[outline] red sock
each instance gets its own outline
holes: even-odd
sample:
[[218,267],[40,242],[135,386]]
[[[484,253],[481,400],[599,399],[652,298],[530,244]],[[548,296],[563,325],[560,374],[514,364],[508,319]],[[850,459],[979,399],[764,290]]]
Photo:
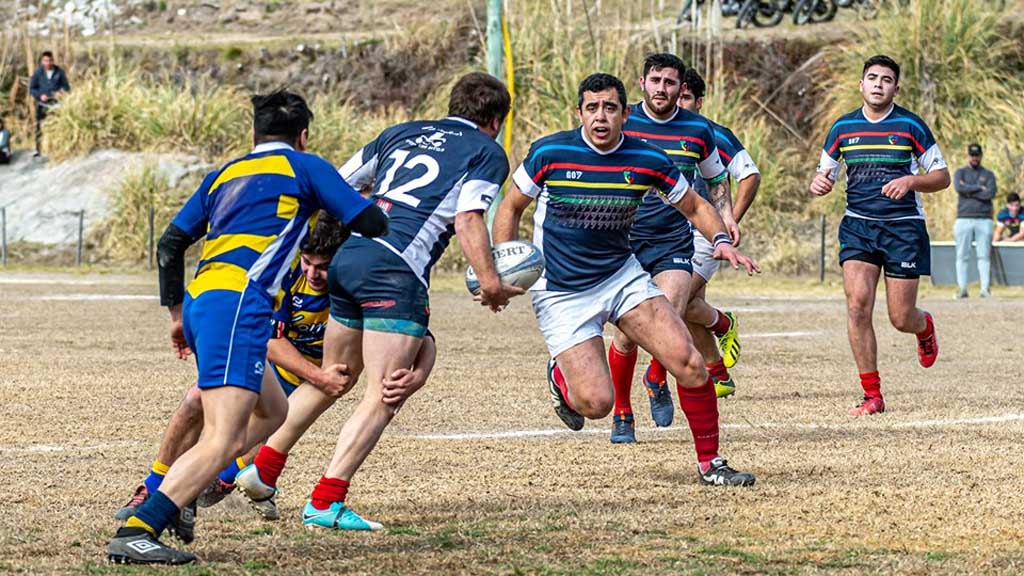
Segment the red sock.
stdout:
[[710,376],[716,380],[721,382],[729,379],[729,373],[724,364],[724,359],[717,362],[706,364],[706,369]]
[[333,502],[344,502],[349,488],[349,481],[337,478],[329,478],[323,475],[314,488],[311,496],[311,500],[313,507],[319,510],[324,510],[330,507]]
[[261,481],[270,486],[275,487],[279,477],[285,466],[288,454],[279,452],[267,445],[263,445],[258,452],[253,462],[257,469]]
[[680,406],[686,417],[693,436],[699,464],[707,462],[718,456],[719,438],[719,420],[717,399],[713,383],[709,375],[705,384],[697,388],[686,388],[677,384],[677,391],[680,401]]
[[638,349],[634,348],[631,353],[624,353],[617,349],[613,342],[608,351],[608,359],[614,392],[614,414],[622,416],[632,413],[630,398],[633,375],[637,361]]
[[934,325],[930,316],[926,315],[925,318],[926,322],[926,326],[923,331],[916,334],[917,337],[920,341],[933,335],[934,331]]
[[866,396],[873,397],[881,397],[880,386],[880,377],[878,371],[867,373],[863,373],[859,374],[862,387]]
[[725,334],[731,328],[731,322],[729,318],[719,310],[715,309],[716,319],[708,328],[717,335]]
[[649,380],[658,383],[664,383],[667,379],[667,372],[665,367],[656,359],[652,357],[647,376]]
[[553,370],[553,378],[557,387],[560,389],[567,405],[570,409],[573,409],[570,404],[569,393],[566,380],[560,369],[560,367],[556,364]]

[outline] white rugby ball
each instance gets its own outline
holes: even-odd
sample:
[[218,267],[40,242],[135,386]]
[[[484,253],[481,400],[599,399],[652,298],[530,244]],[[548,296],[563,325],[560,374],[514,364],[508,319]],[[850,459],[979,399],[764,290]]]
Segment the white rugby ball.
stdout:
[[[544,259],[540,250],[531,243],[522,241],[510,241],[497,244],[492,247],[492,252],[497,272],[502,281],[508,284],[528,290],[540,277],[544,270]],[[480,292],[480,284],[472,265],[466,270],[466,287],[474,295]]]

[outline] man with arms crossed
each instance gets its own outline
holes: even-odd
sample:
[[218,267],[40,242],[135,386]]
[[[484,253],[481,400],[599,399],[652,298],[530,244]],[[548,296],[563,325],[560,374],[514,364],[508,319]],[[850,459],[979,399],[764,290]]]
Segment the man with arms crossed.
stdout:
[[614,394],[603,344],[603,325],[610,321],[635,343],[652,353],[676,379],[680,402],[694,436],[700,482],[707,484],[753,485],[754,475],[733,470],[718,453],[718,410],[714,389],[680,316],[630,251],[629,232],[635,213],[648,192],[658,193],[715,241],[715,255],[752,274],[758,266],[734,249],[723,221],[709,204],[696,195],[666,152],[621,133],[628,114],[625,87],[615,76],[598,73],[587,77],[579,86],[577,111],[583,128],[553,134],[534,143],[525,161],[513,175],[515,185],[500,206],[494,221],[494,242],[515,240],[524,209],[539,197],[535,218],[534,242],[545,254],[546,271],[531,289],[534,310],[553,361],[549,365],[549,388],[557,415],[574,431],[582,428],[585,418],[599,419],[611,412]]
[[848,335],[864,394],[862,402],[848,413],[854,417],[885,412],[877,363],[877,343],[872,322],[877,283],[884,269],[888,312],[891,323],[900,332],[916,334],[920,364],[926,368],[933,365],[938,355],[938,347],[932,315],[917,308],[919,276],[930,274],[930,246],[919,194],[937,192],[949,186],[950,178],[946,163],[929,128],[918,116],[895,104],[893,100],[899,89],[900,66],[888,56],[876,55],[865,61],[859,86],[864,106],[838,118],[828,133],[817,171],[810,185],[810,192],[818,197],[832,192],[842,161],[847,165],[847,210],[839,229],[840,255],[848,313]]

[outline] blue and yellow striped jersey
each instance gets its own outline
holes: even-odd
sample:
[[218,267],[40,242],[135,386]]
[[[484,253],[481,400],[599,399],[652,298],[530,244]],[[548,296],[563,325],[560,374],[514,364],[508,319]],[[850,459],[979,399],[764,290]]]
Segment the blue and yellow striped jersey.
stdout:
[[[283,282],[279,295],[280,304],[273,317],[280,328],[279,335],[287,340],[308,360],[317,365],[321,365],[323,354],[323,341],[330,310],[328,291],[316,291],[310,287],[300,265],[296,265]],[[274,367],[280,378],[296,386],[301,383],[302,379],[275,363]]]
[[300,243],[308,232],[310,220],[321,207],[347,225],[371,204],[348,185],[330,163],[315,155],[296,151],[284,143],[260,144],[250,153],[209,174],[171,222],[196,241],[205,235],[206,239],[195,277],[186,288],[192,299],[209,290],[243,291],[251,282],[272,299],[276,296],[283,279],[295,262]]

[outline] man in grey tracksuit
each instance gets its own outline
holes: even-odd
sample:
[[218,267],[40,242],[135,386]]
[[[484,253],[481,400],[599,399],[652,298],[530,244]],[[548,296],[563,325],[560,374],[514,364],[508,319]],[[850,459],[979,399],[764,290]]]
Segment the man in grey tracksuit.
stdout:
[[953,180],[955,189],[959,196],[958,201],[957,216],[954,226],[954,237],[956,245],[956,274],[959,291],[956,298],[967,298],[968,265],[972,239],[975,244],[981,287],[981,297],[985,298],[990,295],[990,257],[993,227],[992,215],[993,211],[992,201],[996,194],[996,178],[994,173],[981,165],[982,149],[979,144],[970,144],[968,148],[969,164],[956,170]]

